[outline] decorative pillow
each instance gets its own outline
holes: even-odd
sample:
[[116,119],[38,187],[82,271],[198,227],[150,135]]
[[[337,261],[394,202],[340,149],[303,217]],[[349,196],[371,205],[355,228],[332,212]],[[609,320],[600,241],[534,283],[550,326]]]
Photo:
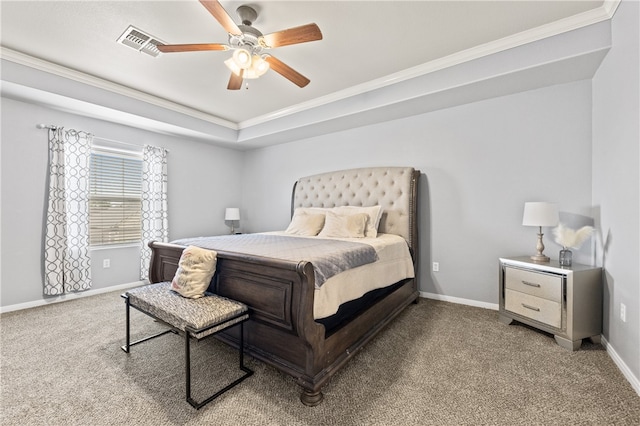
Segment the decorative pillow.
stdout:
[[349,215],[339,214],[333,211],[328,211],[326,215],[323,229],[317,236],[324,237],[357,238],[361,238],[365,237],[365,233],[368,217],[365,213],[358,213]]
[[367,227],[366,225],[365,236],[373,238],[377,237],[377,230],[383,213],[380,204],[375,206],[364,207],[354,206],[344,206],[336,207],[332,210],[341,215],[345,214],[350,215],[358,213],[363,213],[368,216]]
[[171,289],[177,292],[187,298],[198,298],[203,297],[207,289],[216,270],[217,256],[217,252],[193,246],[188,246],[183,252],[180,258],[178,268],[174,277],[171,283]]
[[325,214],[308,214],[296,208],[291,222],[285,232],[292,234],[306,236],[316,236],[320,232],[324,225],[325,221]]

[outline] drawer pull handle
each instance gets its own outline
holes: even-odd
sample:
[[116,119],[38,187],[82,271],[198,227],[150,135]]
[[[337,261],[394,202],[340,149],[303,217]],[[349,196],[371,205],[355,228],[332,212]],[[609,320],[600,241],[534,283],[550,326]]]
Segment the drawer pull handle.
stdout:
[[522,280],[522,282],[525,286],[526,285],[539,288],[541,287],[541,285],[537,283],[534,283]]
[[524,303],[522,303],[522,306],[525,308],[539,312],[540,310],[540,308],[535,307],[528,305]]

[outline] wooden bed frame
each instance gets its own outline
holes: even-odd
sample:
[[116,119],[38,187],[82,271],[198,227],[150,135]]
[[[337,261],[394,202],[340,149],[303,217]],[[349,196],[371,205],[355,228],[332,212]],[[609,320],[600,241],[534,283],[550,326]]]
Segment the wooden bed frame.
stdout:
[[[217,270],[210,287],[213,292],[247,304],[251,312],[251,318],[245,325],[245,352],[293,377],[303,389],[301,400],[305,405],[312,406],[319,404],[323,398],[321,387],[372,338],[407,306],[419,298],[417,279],[408,279],[396,284],[394,290],[375,301],[373,305],[363,308],[347,322],[326,333],[324,325],[314,320],[313,309],[315,288],[313,265],[309,262],[294,262],[229,252],[218,251]],[[293,185],[292,212],[297,207],[332,207],[340,205],[368,206],[381,204],[384,211],[379,228],[380,232],[399,234],[407,240],[412,254],[416,278],[418,253],[417,204],[419,171],[403,167],[377,167],[334,172],[302,178]],[[152,283],[172,280],[184,246],[167,243],[151,242],[152,255],[150,269],[150,279]],[[239,345],[237,330],[232,329],[219,335],[222,340],[234,346]]]

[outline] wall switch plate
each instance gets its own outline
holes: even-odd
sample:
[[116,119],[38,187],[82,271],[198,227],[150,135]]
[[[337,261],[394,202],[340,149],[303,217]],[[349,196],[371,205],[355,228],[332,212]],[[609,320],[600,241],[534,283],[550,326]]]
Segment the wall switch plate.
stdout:
[[439,262],[433,262],[433,264],[432,268],[433,272],[438,272],[439,270]]
[[103,262],[103,268],[110,268],[110,259],[104,259]]
[[626,322],[626,305],[622,303],[620,303],[620,318],[622,322]]

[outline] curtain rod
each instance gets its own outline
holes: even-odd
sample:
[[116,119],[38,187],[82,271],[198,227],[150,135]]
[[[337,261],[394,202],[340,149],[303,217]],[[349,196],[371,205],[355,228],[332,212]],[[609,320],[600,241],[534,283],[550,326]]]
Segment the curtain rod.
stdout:
[[93,139],[102,141],[111,142],[118,144],[135,147],[142,151],[143,147],[143,146],[133,144],[119,141],[105,138],[94,136],[93,135]]
[[[108,142],[111,142],[124,145],[135,147],[142,150],[143,146],[138,145],[111,139],[101,137],[93,136],[93,139],[96,139]],[[57,130],[58,127],[54,125],[50,124],[37,124],[35,128],[42,129]],[[166,151],[169,152],[168,148]]]
[[57,130],[57,126],[49,124],[38,124],[37,123],[36,128],[41,129]]

